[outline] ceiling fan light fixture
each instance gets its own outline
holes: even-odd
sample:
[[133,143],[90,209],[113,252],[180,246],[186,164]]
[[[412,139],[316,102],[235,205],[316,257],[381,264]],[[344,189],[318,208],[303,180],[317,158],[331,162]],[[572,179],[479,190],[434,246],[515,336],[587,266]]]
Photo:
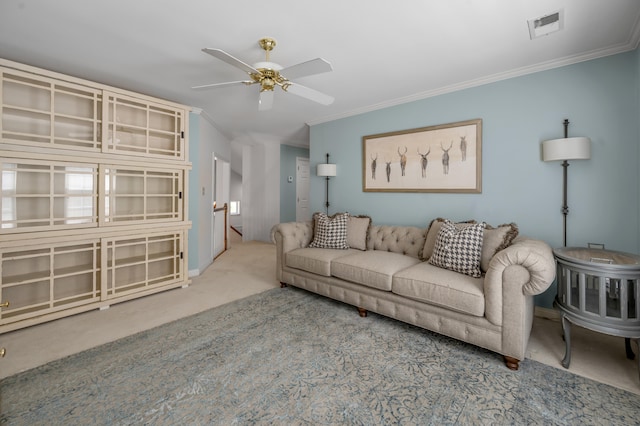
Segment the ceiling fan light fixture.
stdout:
[[270,90],[272,91],[274,88],[276,84],[276,83],[273,79],[269,78],[264,78],[261,82],[261,91]]

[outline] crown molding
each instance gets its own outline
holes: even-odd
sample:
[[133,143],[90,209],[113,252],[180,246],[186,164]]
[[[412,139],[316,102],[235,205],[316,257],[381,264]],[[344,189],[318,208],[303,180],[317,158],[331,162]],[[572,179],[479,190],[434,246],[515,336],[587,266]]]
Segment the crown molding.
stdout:
[[509,79],[562,67],[626,52],[636,49],[640,41],[640,26],[637,22],[628,42],[618,45],[556,60],[540,63],[532,66],[524,67],[475,79],[414,94],[409,96],[398,98],[333,115],[321,117],[306,123],[311,126],[337,120],[412,102],[472,88]]

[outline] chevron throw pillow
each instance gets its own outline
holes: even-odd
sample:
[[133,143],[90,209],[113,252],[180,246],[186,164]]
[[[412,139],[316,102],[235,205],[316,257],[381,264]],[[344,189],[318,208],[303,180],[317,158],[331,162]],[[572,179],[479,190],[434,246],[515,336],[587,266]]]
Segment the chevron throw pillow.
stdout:
[[315,222],[314,237],[309,247],[337,249],[348,249],[347,238],[347,226],[349,218],[348,213],[339,213],[330,217],[323,213],[315,213],[314,218]]
[[455,226],[456,225],[447,219],[443,224],[437,236],[432,256],[430,257],[429,262],[434,265],[471,276],[477,278],[481,277],[481,271],[480,266],[483,242],[483,238],[485,223],[473,224],[460,229]]

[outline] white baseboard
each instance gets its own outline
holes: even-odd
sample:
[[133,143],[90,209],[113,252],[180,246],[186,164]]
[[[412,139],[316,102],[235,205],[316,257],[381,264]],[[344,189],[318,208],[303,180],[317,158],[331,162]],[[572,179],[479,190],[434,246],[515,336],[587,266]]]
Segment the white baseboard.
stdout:
[[553,320],[560,320],[560,315],[558,311],[554,309],[547,308],[536,306],[534,308],[534,315],[541,318]]
[[200,274],[200,270],[198,269],[188,270],[188,276],[189,278],[193,277],[201,275]]

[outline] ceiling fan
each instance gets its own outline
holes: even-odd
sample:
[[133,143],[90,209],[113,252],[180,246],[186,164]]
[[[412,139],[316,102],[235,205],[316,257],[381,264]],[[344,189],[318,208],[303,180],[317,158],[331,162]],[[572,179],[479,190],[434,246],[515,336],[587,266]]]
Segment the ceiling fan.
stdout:
[[279,86],[285,91],[324,105],[330,105],[335,101],[333,97],[289,80],[292,79],[327,72],[332,70],[331,64],[322,58],[318,58],[284,68],[280,65],[269,60],[269,52],[276,46],[276,42],[273,38],[265,37],[258,41],[259,45],[266,53],[266,61],[249,65],[220,49],[205,48],[201,50],[210,55],[240,69],[249,75],[250,80],[208,84],[192,87],[192,89],[209,89],[232,86],[260,84],[259,111],[268,110],[273,106],[274,87]]

